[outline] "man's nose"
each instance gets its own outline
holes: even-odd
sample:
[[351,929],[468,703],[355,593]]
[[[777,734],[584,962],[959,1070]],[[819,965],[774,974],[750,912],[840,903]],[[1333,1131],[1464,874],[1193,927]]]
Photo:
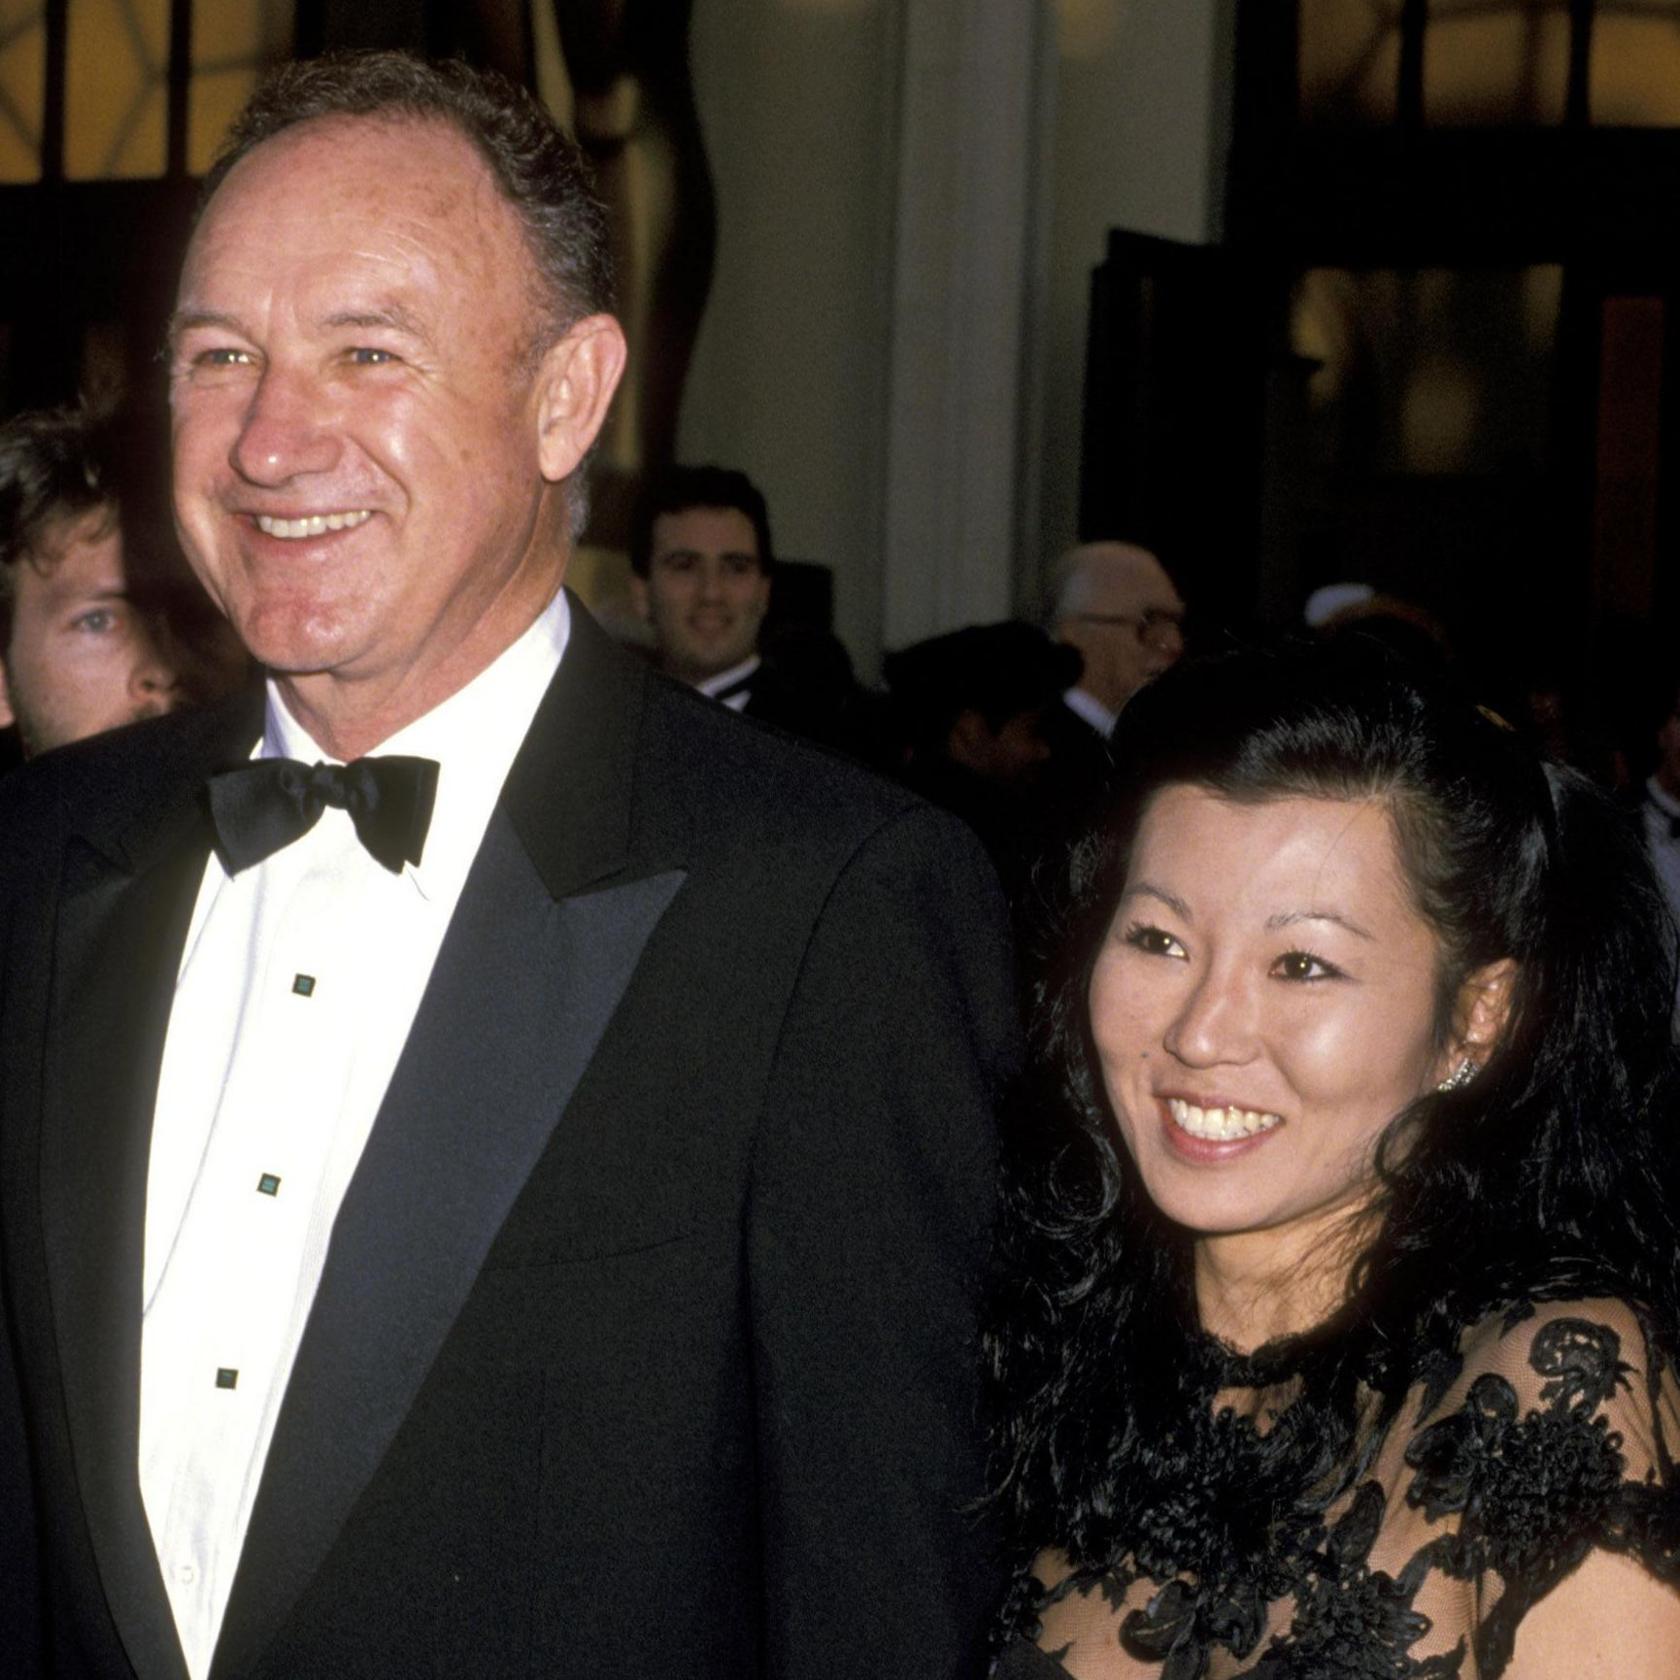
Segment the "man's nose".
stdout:
[[1253,1057],[1256,1035],[1253,995],[1238,976],[1211,966],[1198,976],[1164,1035],[1163,1046],[1174,1058],[1189,1067],[1240,1065]]
[[299,476],[330,471],[338,462],[342,445],[322,397],[311,381],[271,365],[258,383],[230,451],[230,461],[236,472],[249,483],[265,486],[280,486]]

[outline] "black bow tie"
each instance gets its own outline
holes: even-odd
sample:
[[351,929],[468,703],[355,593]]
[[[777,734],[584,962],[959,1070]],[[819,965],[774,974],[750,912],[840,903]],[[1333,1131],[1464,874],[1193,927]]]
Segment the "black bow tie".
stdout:
[[318,763],[312,767],[287,758],[262,759],[209,777],[208,794],[220,855],[230,875],[264,859],[308,833],[328,805],[347,810],[364,847],[385,868],[399,873],[405,861],[419,864],[433,806],[439,767],[435,761],[417,757],[391,756],[359,759],[343,766]]

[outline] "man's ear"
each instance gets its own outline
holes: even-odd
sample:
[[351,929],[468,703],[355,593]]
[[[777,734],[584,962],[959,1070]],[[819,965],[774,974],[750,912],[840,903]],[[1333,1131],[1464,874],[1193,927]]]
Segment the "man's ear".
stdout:
[[0,659],[0,728],[9,727],[16,722],[15,710],[10,700],[9,687],[4,661]]
[[1449,1072],[1467,1059],[1481,1068],[1498,1048],[1508,1025],[1519,968],[1515,960],[1507,957],[1473,971],[1461,985],[1455,1002],[1448,1052]]
[[539,467],[545,480],[557,483],[569,476],[581,462],[600,430],[625,367],[627,345],[620,325],[611,315],[597,314],[575,323],[545,351],[537,378]]

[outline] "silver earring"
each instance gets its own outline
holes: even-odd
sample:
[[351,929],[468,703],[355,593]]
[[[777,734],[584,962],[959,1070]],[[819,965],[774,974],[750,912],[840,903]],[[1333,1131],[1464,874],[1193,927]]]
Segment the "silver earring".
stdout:
[[1436,1087],[1439,1092],[1450,1092],[1464,1088],[1473,1080],[1478,1071],[1477,1064],[1472,1060],[1467,1058],[1460,1062],[1454,1071]]

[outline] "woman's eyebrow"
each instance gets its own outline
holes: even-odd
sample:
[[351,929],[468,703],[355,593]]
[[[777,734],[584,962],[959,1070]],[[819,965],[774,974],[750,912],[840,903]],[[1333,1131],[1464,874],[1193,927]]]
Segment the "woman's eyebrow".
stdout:
[[1140,896],[1157,900],[1186,922],[1193,922],[1193,916],[1186,901],[1166,889],[1146,881],[1138,881],[1130,885],[1125,895],[1128,898]]
[[1314,921],[1328,922],[1341,926],[1362,939],[1374,941],[1375,936],[1357,923],[1334,910],[1322,909],[1310,909],[1276,913],[1268,918],[1265,925],[1270,930],[1277,930],[1303,922]]

